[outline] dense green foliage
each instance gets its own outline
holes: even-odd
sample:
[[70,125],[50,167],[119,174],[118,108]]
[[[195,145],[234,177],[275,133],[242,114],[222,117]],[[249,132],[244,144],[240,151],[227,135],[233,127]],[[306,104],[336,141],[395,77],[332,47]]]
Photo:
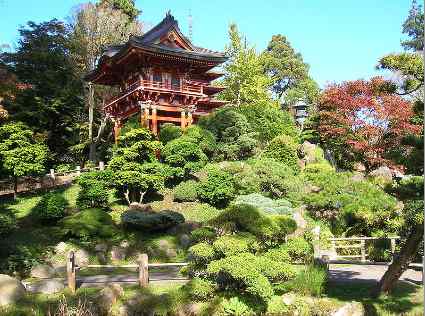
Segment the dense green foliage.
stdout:
[[196,181],[192,180],[187,180],[189,181],[182,182],[175,187],[173,191],[174,195],[174,200],[176,201],[185,202],[196,201],[198,197],[198,184]]
[[0,217],[0,236],[5,236],[14,230],[17,226],[16,219],[13,215],[8,212],[3,210],[4,209],[0,209],[1,210]]
[[172,211],[168,210],[164,210],[159,212],[153,212],[134,210],[130,209],[122,214],[121,217],[122,224],[127,228],[140,230],[145,231],[163,231],[184,222],[185,220],[184,216],[177,212]]
[[263,196],[263,195],[257,193],[253,193],[248,195],[241,195],[236,198],[234,203],[237,205],[240,204],[247,204],[253,206],[266,213],[271,214],[276,214],[287,215],[292,214],[292,206],[290,202],[284,199],[280,199],[274,200]]
[[40,220],[46,222],[56,221],[66,216],[66,208],[68,204],[67,200],[61,194],[55,193],[48,193],[43,196],[39,203],[38,203],[34,209],[34,215]]
[[182,132],[181,128],[171,123],[166,123],[160,126],[159,140],[164,144],[165,144],[173,140],[182,136]]
[[298,162],[298,154],[297,156],[298,145],[293,141],[291,137],[284,135],[278,136],[271,141],[269,145],[265,148],[264,155],[266,157],[272,158],[288,166],[296,171],[299,169]]
[[232,176],[228,173],[222,170],[218,167],[214,165],[208,165],[204,170],[206,175],[202,177],[199,183],[198,190],[198,196],[200,200],[208,203],[215,206],[224,206],[234,197],[235,191],[233,183]]
[[95,172],[85,173],[81,175],[78,179],[78,184],[80,185],[81,189],[78,194],[77,201],[77,205],[81,208],[104,208],[107,206],[109,195],[108,185],[112,176],[112,174],[106,171],[101,172]]

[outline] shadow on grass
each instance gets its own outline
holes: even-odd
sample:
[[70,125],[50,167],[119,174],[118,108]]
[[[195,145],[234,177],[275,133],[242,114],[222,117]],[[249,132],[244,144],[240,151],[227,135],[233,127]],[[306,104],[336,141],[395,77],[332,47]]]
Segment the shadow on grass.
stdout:
[[327,288],[327,297],[335,299],[344,302],[356,301],[362,303],[365,311],[365,315],[369,316],[382,315],[411,315],[422,315],[421,313],[423,306],[423,289],[419,286],[409,283],[400,281],[394,291],[389,295],[382,295],[377,298],[371,298],[370,294],[372,290],[376,286],[376,282],[356,282],[330,283]]

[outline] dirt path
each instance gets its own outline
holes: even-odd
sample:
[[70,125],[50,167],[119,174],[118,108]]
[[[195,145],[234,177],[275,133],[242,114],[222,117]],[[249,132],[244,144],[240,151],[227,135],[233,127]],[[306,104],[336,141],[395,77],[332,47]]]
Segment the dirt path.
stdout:
[[[342,264],[331,264],[329,267],[329,278],[331,282],[368,282],[375,283],[379,281],[389,266],[385,265],[364,265]],[[422,284],[422,272],[409,269],[404,272],[399,280],[411,282],[417,284]]]

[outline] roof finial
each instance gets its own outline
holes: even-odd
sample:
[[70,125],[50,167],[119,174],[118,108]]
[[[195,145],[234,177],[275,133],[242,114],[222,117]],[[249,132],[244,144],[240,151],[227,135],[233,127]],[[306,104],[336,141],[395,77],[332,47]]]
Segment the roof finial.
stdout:
[[166,17],[171,17],[172,15],[171,14],[171,10],[169,9],[166,13]]

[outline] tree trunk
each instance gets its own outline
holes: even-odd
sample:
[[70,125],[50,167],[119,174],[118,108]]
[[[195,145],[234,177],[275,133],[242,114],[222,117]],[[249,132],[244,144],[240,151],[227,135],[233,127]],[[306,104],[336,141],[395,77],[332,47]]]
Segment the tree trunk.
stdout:
[[94,111],[94,90],[93,85],[89,82],[88,89],[88,98],[89,118],[89,140],[90,144],[89,153],[89,160],[94,163],[96,162],[96,144],[94,143],[93,134]]
[[14,177],[14,196],[13,194],[14,200],[16,200],[18,191],[18,177]]
[[424,231],[423,225],[416,225],[412,230],[409,235],[405,243],[398,254],[394,256],[393,261],[381,279],[376,290],[373,294],[377,296],[382,292],[387,293],[391,292],[398,280],[402,274],[408,267],[414,258],[418,251],[423,237]]

